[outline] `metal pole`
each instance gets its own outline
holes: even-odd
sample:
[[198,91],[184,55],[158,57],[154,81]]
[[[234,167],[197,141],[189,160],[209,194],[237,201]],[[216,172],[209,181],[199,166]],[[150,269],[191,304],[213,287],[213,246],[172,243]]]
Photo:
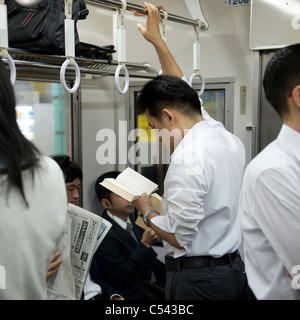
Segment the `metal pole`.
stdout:
[[[192,27],[197,27],[200,25],[199,24],[198,20],[195,20],[168,13],[168,20],[178,23],[194,26]],[[95,4],[114,9],[123,7],[122,6],[122,2],[119,0],[87,0],[87,3],[91,3]],[[140,14],[147,14],[144,7],[143,6],[127,2],[127,10],[130,11]],[[207,29],[205,23],[201,21],[200,23],[201,25],[201,30],[203,31]],[[159,11],[161,15],[163,19],[164,17],[164,10],[159,10]]]

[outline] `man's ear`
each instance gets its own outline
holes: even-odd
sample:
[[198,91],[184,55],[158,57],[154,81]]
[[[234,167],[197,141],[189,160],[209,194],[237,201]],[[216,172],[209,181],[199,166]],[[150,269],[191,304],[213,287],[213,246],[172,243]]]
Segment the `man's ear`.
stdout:
[[162,115],[167,118],[170,122],[171,125],[174,125],[175,121],[175,116],[174,112],[171,111],[173,110],[167,109],[166,108],[162,110]]
[[111,206],[110,201],[106,199],[101,199],[101,204],[105,209],[109,209]]
[[300,109],[300,85],[298,85],[293,89],[292,93],[292,97],[293,101],[296,106],[296,107]]

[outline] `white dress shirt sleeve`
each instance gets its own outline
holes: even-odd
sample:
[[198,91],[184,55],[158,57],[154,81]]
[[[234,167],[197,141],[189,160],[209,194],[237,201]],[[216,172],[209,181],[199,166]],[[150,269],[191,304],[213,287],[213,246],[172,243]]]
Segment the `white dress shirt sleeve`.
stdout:
[[294,254],[300,251],[299,233],[300,227],[300,217],[299,213],[300,203],[300,197],[297,191],[299,188],[296,184],[297,179],[292,180],[287,177],[290,177],[283,172],[275,169],[269,169],[261,174],[257,181],[254,196],[255,197],[254,204],[255,219],[263,232],[266,236],[277,255],[282,262],[288,272],[291,273],[292,267],[300,264],[299,254]]
[[199,223],[203,217],[204,213],[204,205],[203,203],[205,195],[204,186],[205,184],[203,174],[199,175],[196,172],[187,174],[187,167],[185,166],[178,165],[170,167],[168,174],[167,185],[167,192],[165,192],[164,215],[156,217],[151,220],[156,226],[165,231],[174,234],[178,243],[184,248],[182,249],[177,249],[173,247],[174,258],[184,255],[194,239],[198,231]]

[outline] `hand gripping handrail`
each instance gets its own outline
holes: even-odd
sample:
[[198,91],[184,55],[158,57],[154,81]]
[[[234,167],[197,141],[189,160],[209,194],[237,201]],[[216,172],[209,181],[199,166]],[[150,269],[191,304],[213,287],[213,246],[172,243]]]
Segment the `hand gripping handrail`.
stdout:
[[[126,31],[124,27],[124,18],[126,10],[127,4],[126,0],[121,0],[122,4],[122,9],[118,8],[118,27],[117,31],[118,37],[117,44],[118,60],[119,64],[116,70],[115,75],[115,85],[117,89],[120,94],[125,95],[127,92],[129,88],[129,74],[125,64],[126,60]],[[124,69],[125,79],[125,85],[123,90],[121,89],[119,81],[120,71]]]
[[[168,12],[165,10],[163,10],[163,14],[164,18],[161,21],[160,26],[160,30],[161,36],[165,43],[167,43],[166,33],[165,28],[166,30],[166,25],[168,18]],[[159,75],[163,74],[163,70],[161,69],[159,73]]]
[[200,98],[203,93],[205,88],[205,83],[204,79],[201,75],[199,69],[200,71],[200,43],[199,32],[200,34],[201,23],[199,19],[198,22],[198,27],[195,27],[195,40],[193,44],[193,66],[195,71],[191,76],[189,80],[189,84],[192,88],[193,79],[196,77],[199,77],[201,81],[201,88],[198,94],[198,95]]
[[[75,26],[74,21],[72,18],[72,0],[65,0],[65,11],[66,19],[64,20],[65,32],[65,56],[67,57],[65,61],[62,65],[60,72],[60,80],[63,87],[65,91],[71,94],[77,91],[80,84],[80,69],[74,58],[75,58]],[[73,87],[69,88],[66,83],[65,77],[66,69],[69,64],[74,66],[76,78],[75,79],[75,83]]]
[[0,57],[2,57],[2,59],[7,59],[9,67],[10,67],[10,81],[13,86],[16,80],[16,69],[15,64],[11,56],[9,55],[8,50],[8,37],[7,16],[7,7],[3,0],[1,0],[0,3]]

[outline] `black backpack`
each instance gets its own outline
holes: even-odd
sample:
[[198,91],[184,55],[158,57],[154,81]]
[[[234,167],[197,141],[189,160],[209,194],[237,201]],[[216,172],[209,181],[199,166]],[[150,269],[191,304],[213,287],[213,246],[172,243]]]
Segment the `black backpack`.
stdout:
[[[7,6],[8,20],[8,27],[9,47],[23,49],[38,53],[65,55],[64,30],[65,9],[63,0],[41,0],[41,2],[33,8],[23,7],[13,0],[4,0]],[[84,0],[73,0],[73,15],[72,17],[75,22],[75,48],[77,49],[79,45],[79,39],[76,24],[79,19],[85,19],[89,13],[85,5]]]

